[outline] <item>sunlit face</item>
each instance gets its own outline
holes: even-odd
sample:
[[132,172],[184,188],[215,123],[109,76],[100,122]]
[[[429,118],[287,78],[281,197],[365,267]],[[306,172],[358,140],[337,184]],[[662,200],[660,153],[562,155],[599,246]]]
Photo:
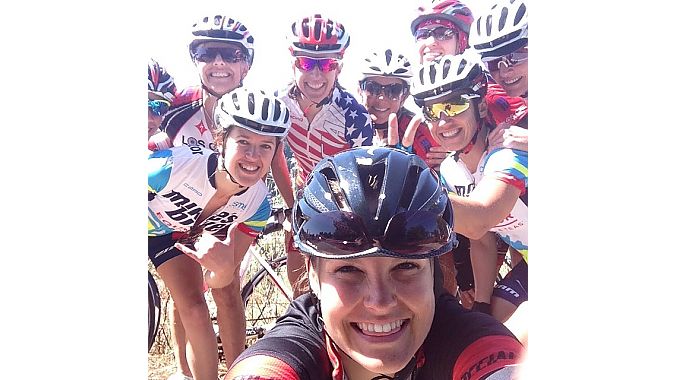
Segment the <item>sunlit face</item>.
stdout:
[[326,331],[340,349],[340,354],[350,376],[350,368],[361,368],[372,372],[392,375],[403,368],[410,361],[425,339],[431,327],[435,309],[433,289],[433,271],[430,259],[410,260],[386,257],[371,257],[348,260],[330,259],[317,259],[317,268],[310,267],[309,274],[313,289],[319,298]]
[[[435,61],[445,55],[457,55],[458,39],[458,34],[451,31],[446,34],[443,38],[439,38],[433,34],[426,37],[416,38],[416,44],[420,57],[420,63]],[[416,34],[419,34],[419,31],[428,29],[433,30],[437,29],[436,33],[440,35],[442,30],[451,30],[438,25],[430,25],[419,30]]]
[[[388,96],[384,93],[392,91],[392,85],[401,89],[405,88],[405,83],[402,79],[391,77],[379,76],[375,76],[366,79],[367,87],[366,89],[359,88],[358,91],[362,98],[362,102],[367,109],[370,115],[374,117],[373,122],[377,124],[387,123],[390,113],[396,113],[402,107],[408,93],[404,91],[400,91],[398,96]],[[387,90],[383,89],[377,93],[373,93],[368,89],[373,87],[367,84],[370,82],[378,86],[385,86]]]
[[[302,95],[314,103],[318,103],[330,95],[342,67],[339,60],[339,65],[333,70],[326,72],[320,70],[320,67],[316,66],[311,71],[306,71],[296,66],[296,57],[292,57],[292,67],[294,75],[294,80]],[[307,57],[315,59],[323,59],[327,58],[340,59],[340,55],[336,54],[325,54],[321,56],[311,55],[308,54]]]
[[[220,96],[229,92],[240,86],[249,69],[249,65],[245,59],[238,62],[229,62],[220,55],[216,55],[215,59],[206,62],[193,58],[193,61],[197,69],[202,84],[216,94]],[[243,50],[241,45],[234,43],[211,41],[198,44],[198,48],[229,48]]]
[[[448,116],[442,113],[438,121],[426,120],[433,137],[441,146],[449,151],[458,151],[463,149],[469,144],[480,124],[480,120],[476,120],[475,109],[478,106],[472,101],[469,108],[465,111],[454,116]],[[485,107],[483,100],[479,107]]]
[[[508,95],[513,97],[524,96],[528,90],[528,60],[527,60],[508,66],[503,63],[498,65],[498,70],[490,70],[491,74],[498,84],[502,86]],[[526,53],[529,51],[527,46],[516,51],[518,53]]]
[[[164,116],[162,115],[157,115],[150,110],[150,107],[148,110],[148,138],[149,138],[158,132],[160,126]],[[150,92],[148,92],[148,100],[165,100],[160,96]]]
[[225,141],[224,150],[225,154],[223,158],[228,171],[232,176],[241,186],[248,187],[254,185],[264,174],[268,172],[272,161],[276,146],[276,137],[260,135],[240,127],[233,125]]

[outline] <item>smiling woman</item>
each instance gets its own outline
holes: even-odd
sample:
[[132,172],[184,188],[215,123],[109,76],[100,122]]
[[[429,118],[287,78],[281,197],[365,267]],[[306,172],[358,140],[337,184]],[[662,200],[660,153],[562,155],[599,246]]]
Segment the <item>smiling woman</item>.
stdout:
[[[386,379],[482,379],[520,361],[525,349],[505,326],[485,314],[464,309],[442,288],[438,258],[454,245],[452,208],[446,192],[437,175],[418,156],[389,148],[364,147],[351,149],[322,160],[310,174],[304,192],[294,207],[292,219],[294,238],[305,258],[311,292],[297,298],[271,331],[237,358],[225,379],[257,377],[280,379],[348,379],[355,380]],[[487,363],[486,357],[496,358]]]

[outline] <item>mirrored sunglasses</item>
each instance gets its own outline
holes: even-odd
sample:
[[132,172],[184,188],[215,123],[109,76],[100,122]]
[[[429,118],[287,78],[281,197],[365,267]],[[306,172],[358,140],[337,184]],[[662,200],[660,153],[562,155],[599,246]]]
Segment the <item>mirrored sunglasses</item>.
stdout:
[[171,103],[165,100],[161,100],[157,99],[159,100],[148,100],[148,109],[154,114],[158,116],[163,116],[169,109],[171,105]]
[[206,47],[201,45],[197,47],[193,53],[193,58],[199,62],[210,63],[214,61],[219,54],[223,61],[230,63],[235,63],[240,62],[246,59],[246,55],[240,49],[232,47]]
[[317,59],[306,57],[297,57],[295,63],[296,67],[303,71],[307,72],[312,71],[315,67],[319,67],[319,70],[323,72],[329,72],[336,69],[339,65],[339,60],[331,58]]
[[499,70],[501,63],[507,68],[521,64],[528,60],[528,51],[522,52],[517,51],[506,55],[501,57],[497,57],[493,59],[483,60],[490,72]]
[[395,83],[387,85],[382,85],[373,81],[362,81],[360,84],[361,89],[366,91],[369,95],[378,97],[381,94],[391,99],[396,99],[400,97],[408,88],[403,84],[399,83]]
[[422,28],[417,30],[415,34],[416,40],[423,40],[428,38],[432,36],[437,40],[448,40],[456,36],[456,32],[450,28],[442,27],[438,27],[433,29],[427,28]]
[[433,257],[448,252],[453,248],[455,241],[451,228],[439,215],[428,211],[408,211],[395,215],[390,221],[383,236],[378,243],[365,235],[366,228],[364,222],[360,217],[349,212],[337,211],[331,211],[314,216],[300,226],[300,230],[296,235],[296,241],[301,251],[319,257],[340,259],[370,256],[386,256],[403,258],[418,259]]
[[442,113],[448,117],[452,117],[462,113],[469,109],[470,105],[470,100],[466,99],[462,99],[455,101],[438,103],[430,105],[426,105],[422,107],[423,113],[426,118],[431,121],[436,121],[440,120]]

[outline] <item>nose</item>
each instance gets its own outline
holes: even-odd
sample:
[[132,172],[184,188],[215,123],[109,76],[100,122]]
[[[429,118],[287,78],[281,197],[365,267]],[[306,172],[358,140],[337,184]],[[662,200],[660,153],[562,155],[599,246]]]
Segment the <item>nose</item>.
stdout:
[[256,157],[260,154],[260,150],[253,144],[248,144],[250,145],[247,145],[244,152],[246,157],[252,158]]
[[364,300],[365,307],[377,312],[386,312],[396,305],[397,301],[396,292],[396,285],[386,277],[380,276],[376,278],[369,279],[367,291]]
[[215,56],[213,63],[216,64],[224,64],[225,62],[220,54],[216,54],[216,58]]

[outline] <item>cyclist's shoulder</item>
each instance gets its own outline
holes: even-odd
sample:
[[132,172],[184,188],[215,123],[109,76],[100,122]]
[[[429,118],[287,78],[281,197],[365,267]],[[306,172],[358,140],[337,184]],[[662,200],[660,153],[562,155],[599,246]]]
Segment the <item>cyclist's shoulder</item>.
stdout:
[[509,96],[501,85],[494,82],[489,82],[485,98],[488,109],[495,123],[499,124],[503,122],[509,122],[509,124],[516,124],[525,117],[527,117],[528,109],[527,101],[523,98],[518,96]]
[[330,102],[336,107],[342,110],[346,115],[353,111],[357,112],[366,113],[366,108],[358,101],[356,97],[349,92],[344,88],[340,86],[336,86],[331,94],[331,98]]
[[172,107],[178,107],[196,101],[201,100],[203,95],[202,90],[200,86],[192,86],[184,88],[177,93],[175,98],[172,102]]
[[[314,379],[327,378],[331,370],[330,362],[321,330],[317,322],[318,312],[308,292],[294,300],[285,314],[278,319],[274,327],[253,345],[245,350],[238,358],[233,366],[233,376],[262,374],[265,366],[271,366],[291,375],[287,378]],[[246,365],[256,363],[256,366]]]
[[202,98],[188,103],[187,103],[171,109],[165,116],[161,125],[160,129],[168,134],[173,139],[177,130],[187,123],[196,113],[200,111],[202,104]]

